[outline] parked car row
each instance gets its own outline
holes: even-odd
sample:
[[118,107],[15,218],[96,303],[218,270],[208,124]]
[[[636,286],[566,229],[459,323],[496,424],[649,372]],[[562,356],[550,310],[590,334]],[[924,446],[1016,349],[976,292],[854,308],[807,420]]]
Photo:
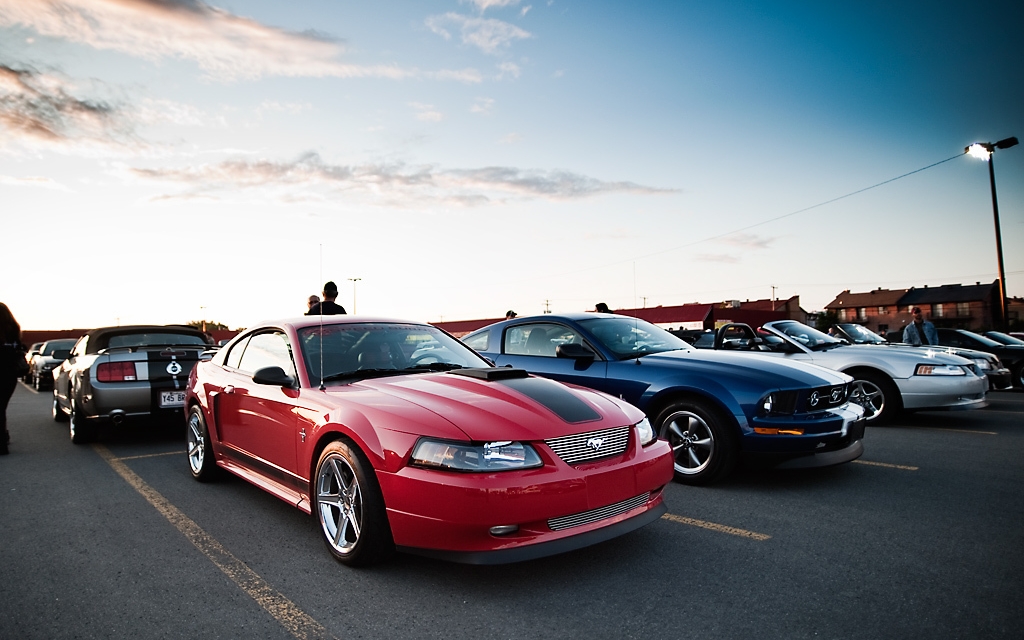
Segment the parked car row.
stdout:
[[756,332],[743,324],[724,327],[705,351],[643,320],[605,312],[511,318],[472,333],[460,341],[430,324],[342,315],[268,322],[246,330],[222,346],[212,344],[200,330],[179,326],[108,327],[90,331],[75,343],[68,358],[53,371],[53,418],[68,421],[73,443],[91,441],[99,425],[160,417],[185,420],[188,466],[194,478],[205,483],[228,471],[315,517],[325,546],[334,559],[349,565],[369,565],[400,551],[473,563],[502,563],[540,557],[597,543],[646,525],[664,514],[663,488],[671,480],[702,486],[725,478],[738,464],[798,468],[843,464],[862,455],[865,424],[884,422],[903,409],[985,407],[988,383],[979,365],[941,350],[851,345],[796,323],[769,323]]

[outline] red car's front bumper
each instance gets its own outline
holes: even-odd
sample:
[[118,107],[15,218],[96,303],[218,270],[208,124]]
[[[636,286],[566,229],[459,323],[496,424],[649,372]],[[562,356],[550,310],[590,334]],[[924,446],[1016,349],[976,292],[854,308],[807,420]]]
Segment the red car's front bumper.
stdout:
[[[536,445],[547,464],[539,469],[486,474],[454,473],[407,466],[396,473],[378,473],[395,542],[399,550],[475,564],[491,564],[520,561],[555,554],[607,540],[647,524],[666,512],[661,492],[673,475],[673,460],[669,443],[659,440],[642,449],[634,442],[625,454],[587,464],[569,467],[543,445]],[[514,532],[503,535],[491,534],[491,527],[518,527]]]

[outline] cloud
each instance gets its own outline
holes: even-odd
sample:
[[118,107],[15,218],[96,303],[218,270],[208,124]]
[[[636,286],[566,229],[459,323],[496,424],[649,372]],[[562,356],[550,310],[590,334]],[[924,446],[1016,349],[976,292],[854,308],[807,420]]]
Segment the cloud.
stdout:
[[435,109],[433,105],[413,102],[408,105],[418,112],[415,119],[426,122],[439,122],[443,120],[443,114]]
[[490,114],[496,101],[492,98],[478,97],[470,107],[470,112],[487,115]]
[[0,185],[19,187],[26,187],[41,188],[69,192],[70,190],[65,186],[48,177],[32,176],[21,178],[10,176],[0,175]]
[[2,139],[31,147],[41,147],[64,151],[107,148],[121,148],[126,151],[127,144],[140,145],[134,135],[132,118],[121,106],[103,100],[83,98],[73,95],[77,90],[68,79],[56,74],[44,74],[32,69],[0,65],[0,128],[7,130]]
[[495,19],[475,18],[451,12],[442,15],[429,17],[426,21],[426,26],[434,32],[447,40],[452,38],[447,27],[452,24],[460,33],[462,43],[478,47],[483,52],[487,54],[495,54],[508,47],[516,40],[532,38],[530,33],[509,23]]
[[520,68],[517,64],[510,62],[504,62],[498,65],[498,68],[500,72],[497,77],[498,80],[502,80],[506,77],[510,77],[514,79],[518,78],[521,73]]
[[473,4],[482,13],[490,8],[501,8],[518,5],[520,0],[460,0],[460,4]]
[[418,73],[391,65],[362,66],[343,63],[338,59],[345,49],[337,40],[312,32],[295,32],[264,25],[252,19],[237,16],[198,0],[0,0],[0,26],[19,26],[32,29],[40,34],[83,44],[102,50],[112,50],[154,61],[169,58],[192,60],[211,78],[227,81],[258,78],[262,76],[367,77],[405,78]]
[[179,197],[224,196],[239,197],[244,192],[259,193],[260,199],[275,198],[280,201],[321,200],[337,202],[340,194],[348,201],[367,201],[377,205],[411,208],[432,204],[459,206],[473,206],[516,199],[571,200],[616,193],[665,194],[674,191],[643,186],[630,182],[608,182],[566,171],[525,170],[509,167],[488,167],[476,169],[442,169],[429,165],[414,166],[399,162],[334,165],[324,162],[318,154],[309,152],[290,162],[229,160],[220,163],[181,168],[126,169],[127,175],[141,180],[183,185],[187,190]]
[[759,236],[755,234],[743,233],[735,233],[722,238],[721,242],[746,249],[753,249],[757,250],[769,248],[776,238]]

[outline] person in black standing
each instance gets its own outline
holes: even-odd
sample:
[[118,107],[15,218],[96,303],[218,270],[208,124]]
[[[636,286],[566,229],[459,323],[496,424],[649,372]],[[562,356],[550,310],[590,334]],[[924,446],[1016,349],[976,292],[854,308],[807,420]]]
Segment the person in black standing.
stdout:
[[0,303],[0,455],[8,455],[10,438],[6,418],[6,409],[15,389],[19,376],[24,374],[25,354],[26,350],[21,341],[20,326],[9,309],[5,304]]
[[323,301],[310,307],[309,311],[305,315],[309,316],[322,315],[330,315],[347,314],[346,310],[335,302],[338,295],[338,287],[333,281],[329,281],[324,284],[323,291]]

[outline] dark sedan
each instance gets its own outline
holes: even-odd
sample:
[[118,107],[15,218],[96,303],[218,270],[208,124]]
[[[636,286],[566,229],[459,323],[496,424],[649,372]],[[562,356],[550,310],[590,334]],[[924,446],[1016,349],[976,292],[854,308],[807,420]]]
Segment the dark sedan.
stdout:
[[680,338],[643,320],[611,314],[576,313],[517,318],[487,326],[465,337],[464,342],[499,365],[522,368],[539,375],[600,390],[623,399],[644,411],[661,437],[669,441],[674,450],[676,479],[689,484],[707,484],[726,476],[740,459],[786,467],[808,467],[844,463],[859,457],[863,450],[863,408],[848,401],[852,377],[813,365],[785,362],[777,359],[695,349]]
[[937,328],[940,345],[979,350],[996,355],[1005,366],[1011,370],[1014,387],[1024,388],[1024,345],[1010,344],[1004,344],[993,339],[968,330],[959,329]]

